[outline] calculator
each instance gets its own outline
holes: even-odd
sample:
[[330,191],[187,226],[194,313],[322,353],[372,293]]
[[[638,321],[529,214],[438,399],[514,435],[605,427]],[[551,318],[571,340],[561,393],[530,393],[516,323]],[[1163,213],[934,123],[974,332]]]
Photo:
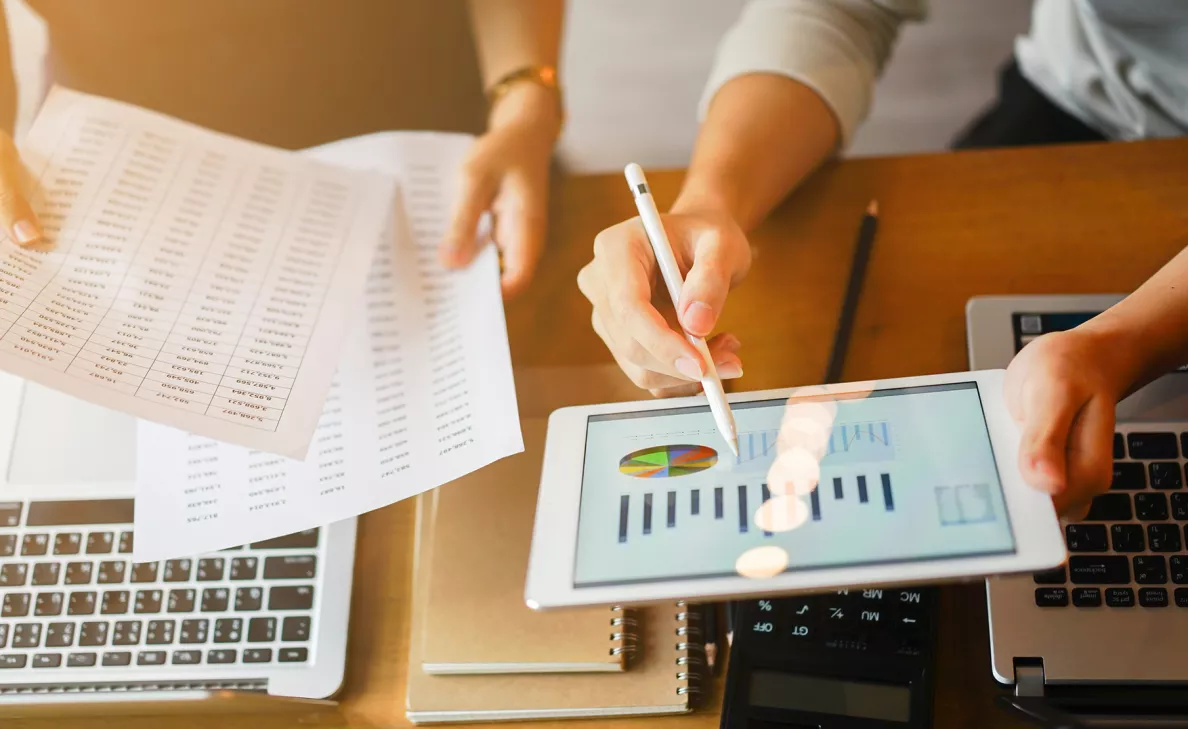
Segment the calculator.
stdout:
[[933,695],[936,616],[938,609],[936,588],[839,590],[824,595],[748,600],[736,606],[721,729],[916,729],[930,726]]

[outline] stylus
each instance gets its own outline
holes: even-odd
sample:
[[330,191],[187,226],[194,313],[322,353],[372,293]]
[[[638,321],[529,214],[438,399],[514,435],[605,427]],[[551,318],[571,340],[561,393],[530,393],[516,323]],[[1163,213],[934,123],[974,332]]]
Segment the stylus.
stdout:
[[[638,164],[632,163],[626,166],[625,174],[643,225],[674,306],[679,307],[681,291],[684,281],[642,169]],[[697,350],[705,366],[704,374],[700,381],[707,398],[717,427],[735,457],[739,455],[736,425],[715,366],[704,339],[686,333],[687,339]]]

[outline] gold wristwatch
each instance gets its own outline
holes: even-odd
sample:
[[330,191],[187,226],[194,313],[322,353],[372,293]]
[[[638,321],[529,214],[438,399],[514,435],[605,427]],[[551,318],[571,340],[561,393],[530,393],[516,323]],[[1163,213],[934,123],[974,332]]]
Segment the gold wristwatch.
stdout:
[[562,93],[559,85],[557,71],[554,66],[526,66],[507,73],[492,85],[487,94],[489,103],[489,108],[493,109],[500,99],[507,94],[511,87],[520,82],[534,83],[547,89],[553,93],[556,102],[559,121],[563,126],[565,118],[565,114]]

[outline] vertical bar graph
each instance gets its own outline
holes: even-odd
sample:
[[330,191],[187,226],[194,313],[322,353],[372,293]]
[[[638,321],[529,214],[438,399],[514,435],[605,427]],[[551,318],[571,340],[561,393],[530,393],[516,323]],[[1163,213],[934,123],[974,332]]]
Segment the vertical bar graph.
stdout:
[[651,533],[652,521],[652,503],[653,495],[647,492],[644,496],[643,521],[643,534],[647,535]]
[[882,489],[886,511],[894,511],[894,501],[891,486],[890,475],[884,472],[881,476]]
[[[761,493],[762,503],[767,503],[771,497],[770,489],[767,483],[763,483],[761,486]],[[772,537],[772,532],[764,529],[763,534],[766,537]]]
[[724,491],[723,487],[715,487],[714,494],[715,505],[714,503],[715,515],[714,517],[717,521],[723,519],[724,515]]
[[820,521],[821,519],[820,499],[819,494],[819,488],[814,488],[810,493],[811,516],[813,521]]
[[749,520],[747,510],[747,490],[745,485],[738,485],[738,524],[740,533],[746,533],[748,530]]
[[697,516],[700,512],[700,501],[699,497],[700,493],[699,489],[693,489],[691,492],[691,516]]
[[668,491],[667,496],[667,515],[666,524],[668,528],[674,528],[676,524],[676,491]]
[[834,477],[833,482],[834,496],[835,500],[839,500],[843,499],[843,483],[841,477]]
[[868,495],[866,479],[865,475],[859,475],[857,478],[857,483],[859,503],[868,503]]
[[620,506],[618,530],[618,543],[625,543],[627,540],[627,530],[628,522],[629,502],[630,498],[628,494],[624,494],[620,496]]

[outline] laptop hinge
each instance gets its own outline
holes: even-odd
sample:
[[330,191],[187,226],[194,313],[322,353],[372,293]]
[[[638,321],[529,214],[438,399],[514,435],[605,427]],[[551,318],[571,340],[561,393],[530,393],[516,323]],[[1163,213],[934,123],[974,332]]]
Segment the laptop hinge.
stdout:
[[1042,659],[1016,659],[1014,668],[1015,672],[1015,696],[1020,697],[1043,697],[1045,693],[1045,677]]

